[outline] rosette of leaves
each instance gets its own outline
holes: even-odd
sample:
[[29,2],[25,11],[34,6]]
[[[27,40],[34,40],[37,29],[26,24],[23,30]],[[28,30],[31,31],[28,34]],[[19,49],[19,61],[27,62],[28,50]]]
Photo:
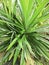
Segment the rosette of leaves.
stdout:
[[49,2],[49,0],[2,0],[2,3],[3,7],[4,8],[0,9],[0,43],[1,41],[0,48],[0,52],[5,52],[5,56],[4,54],[2,61],[1,59],[2,63],[2,64],[7,62],[11,60],[12,58],[13,60],[13,65],[15,65],[16,62],[19,57],[20,61],[20,65],[26,65],[27,59],[28,59],[33,57],[36,61],[36,58],[38,62],[40,58],[40,57],[44,57],[45,59],[49,60],[49,51],[48,53],[49,49],[49,24],[42,24],[41,26],[41,23],[46,22],[49,18],[49,5],[47,5]]

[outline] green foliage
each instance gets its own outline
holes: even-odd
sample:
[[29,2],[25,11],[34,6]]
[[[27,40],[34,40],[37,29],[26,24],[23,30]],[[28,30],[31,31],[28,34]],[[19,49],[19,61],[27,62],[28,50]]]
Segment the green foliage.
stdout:
[[5,54],[2,60],[2,63],[0,64],[5,63],[11,60],[12,58],[13,60],[13,65],[15,65],[16,62],[19,57],[20,57],[21,61],[20,59],[20,65],[26,65],[26,63],[28,56],[27,56],[28,54],[30,58],[32,56],[37,59],[37,62],[40,64],[38,65],[43,65],[39,63],[41,62],[38,62],[38,60],[41,58],[39,57],[44,57],[48,62],[49,58],[49,51],[48,53],[49,49],[49,24],[44,24],[42,25],[40,24],[48,20],[49,18],[49,5],[47,5],[49,1],[49,0],[3,0],[1,1],[3,6],[3,7],[4,8],[0,9],[0,42],[1,40],[0,48],[0,52],[4,52],[5,50]]

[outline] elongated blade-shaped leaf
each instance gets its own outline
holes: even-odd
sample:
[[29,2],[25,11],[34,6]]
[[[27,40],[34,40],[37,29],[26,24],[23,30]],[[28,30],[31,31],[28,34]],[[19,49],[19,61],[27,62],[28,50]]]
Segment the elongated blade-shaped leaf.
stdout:
[[19,44],[16,48],[15,55],[14,53],[13,65],[15,65],[17,59],[21,49],[21,48]]
[[7,49],[7,51],[14,45],[20,36],[19,34],[10,44]]
[[20,0],[21,8],[24,15],[25,19],[27,19],[31,13],[32,8],[34,1],[32,0]]
[[21,58],[20,65],[25,65],[25,54],[22,50]]
[[[49,0],[43,0],[37,8],[34,13],[32,17],[31,18],[29,26],[30,24],[30,26],[35,24],[34,23],[35,18],[36,20],[39,14],[43,9],[45,6],[49,1]],[[33,23],[33,24],[32,24],[32,23]]]

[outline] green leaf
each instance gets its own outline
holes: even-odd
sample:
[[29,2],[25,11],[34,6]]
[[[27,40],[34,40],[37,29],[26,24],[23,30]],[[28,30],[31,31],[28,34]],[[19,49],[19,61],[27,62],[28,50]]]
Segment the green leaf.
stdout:
[[[38,19],[34,21],[34,28],[32,25],[30,29],[28,29],[28,32],[32,32],[36,30],[37,26],[35,25],[40,23],[44,22],[43,23],[47,20],[49,19],[49,14],[45,14],[47,15],[41,16],[40,18],[36,18]],[[43,26],[44,26],[44,25],[43,24]]]
[[23,0],[25,1],[21,0],[20,1],[20,8],[22,11],[23,16],[21,17],[23,17],[25,22],[24,24],[27,28],[27,24],[26,23],[29,18],[31,15],[32,9],[34,2],[34,0]]
[[21,49],[21,48],[19,44],[16,48],[15,55],[14,53],[13,65],[15,65],[17,59]]
[[34,0],[36,1],[39,6],[42,1],[43,0],[41,0]]
[[20,36],[19,34],[10,44],[7,49],[7,51],[16,43]]
[[26,38],[25,40],[25,44],[26,42],[27,48],[28,48],[30,53],[34,56],[35,56],[34,52],[32,50],[31,46],[27,40]]
[[15,49],[13,50],[12,51],[9,57],[9,62],[11,60],[14,54]]
[[26,19],[27,17],[31,12],[33,3],[33,0],[23,0],[25,1],[21,0],[20,0],[21,8],[23,13]]
[[45,58],[49,60],[49,54],[46,47],[40,42],[36,40],[35,41],[38,46],[36,46],[41,53],[42,53]]
[[22,49],[21,58],[20,65],[26,65],[25,62],[25,54],[23,50]]
[[[43,9],[45,6],[49,2],[49,0],[43,0],[34,12],[33,16],[31,17],[31,20],[29,21],[30,23],[28,25],[31,26],[31,23],[33,27],[34,23],[33,21],[35,21],[40,13]],[[32,23],[33,23],[33,24]]]
[[49,4],[44,8],[43,13],[43,15],[49,14]]

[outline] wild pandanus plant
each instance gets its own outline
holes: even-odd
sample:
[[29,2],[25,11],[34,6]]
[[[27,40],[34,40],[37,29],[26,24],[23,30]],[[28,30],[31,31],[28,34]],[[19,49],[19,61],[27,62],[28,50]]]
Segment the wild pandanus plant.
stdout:
[[46,4],[49,2],[49,0],[2,0],[3,7],[4,8],[0,9],[0,42],[1,40],[0,48],[0,52],[5,52],[5,54],[2,60],[2,63],[5,63],[11,60],[12,58],[13,60],[13,65],[15,65],[16,62],[18,57],[20,57],[20,65],[26,65],[26,63],[27,59],[32,58],[32,57],[37,60],[41,59],[40,58],[40,57],[44,57],[45,59],[49,60],[49,51],[48,53],[49,49],[49,24],[44,24],[39,26],[40,23],[43,22],[45,22],[48,18],[49,20],[49,5]]

